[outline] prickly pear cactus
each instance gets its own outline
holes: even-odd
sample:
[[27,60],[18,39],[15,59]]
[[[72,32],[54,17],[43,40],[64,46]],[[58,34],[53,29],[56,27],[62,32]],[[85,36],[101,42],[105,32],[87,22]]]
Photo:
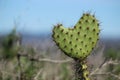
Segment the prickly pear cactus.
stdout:
[[98,21],[94,16],[89,13],[84,13],[80,19],[74,27],[75,28],[66,28],[61,24],[59,24],[55,26],[54,25],[53,34],[52,36],[54,40],[58,46],[64,53],[70,57],[72,57],[75,61],[76,62],[75,67],[75,80],[91,80],[88,78],[89,72],[87,69],[87,66],[85,62],[86,57],[89,55],[94,48],[96,44],[99,39],[99,34],[100,30],[99,29],[99,25]]
[[98,37],[99,33],[99,25],[98,20],[94,17],[95,16],[88,13],[84,13],[80,19],[74,27],[75,28],[66,28],[61,24],[56,25],[53,30],[53,35],[52,35],[54,40],[61,50],[67,55],[73,58],[81,59],[82,60],[86,58],[88,56],[95,46],[98,40],[99,36]]

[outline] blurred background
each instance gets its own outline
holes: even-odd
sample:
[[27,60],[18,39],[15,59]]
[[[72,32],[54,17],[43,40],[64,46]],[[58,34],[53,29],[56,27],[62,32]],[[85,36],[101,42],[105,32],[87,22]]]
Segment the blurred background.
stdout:
[[[61,52],[51,38],[53,26],[59,23],[63,24],[66,27],[73,27],[76,22],[77,22],[84,12],[90,12],[91,14],[95,14],[96,18],[99,20],[101,33],[100,34],[100,39],[95,49],[89,57],[88,56],[87,62],[89,67],[90,73],[90,77],[94,80],[120,80],[120,61],[119,63],[120,55],[120,23],[119,25],[120,19],[120,1],[118,0],[98,0],[100,1],[94,0],[59,0],[49,0],[51,1],[46,0],[42,1],[43,0],[0,0],[0,55],[1,53],[0,60],[0,80],[74,80],[74,67],[73,69],[74,62],[73,60],[65,55]],[[6,53],[11,53],[10,55]],[[16,43],[13,45],[11,44]]]
[[45,0],[44,1],[36,0],[18,0],[20,1],[12,0],[0,0],[0,33],[7,33],[11,31],[15,26],[17,27],[17,31],[21,32],[23,34],[30,34],[34,35],[45,34],[50,34],[53,27],[53,25],[57,24],[58,23],[62,23],[64,26],[69,27],[75,26],[74,25],[81,16],[83,12],[85,12],[90,11],[91,13],[96,15],[97,19],[101,22],[101,27],[100,25],[101,31],[102,29],[101,36],[104,38],[119,38],[120,32],[119,34],[120,27],[118,26],[120,26],[119,22],[120,18],[119,13],[120,15],[120,5],[118,0],[108,0],[104,1],[104,0],[99,1],[91,0],[88,1],[70,0],[71,1],[67,0],[63,1],[63,0],[56,1],[56,0],[49,1]]

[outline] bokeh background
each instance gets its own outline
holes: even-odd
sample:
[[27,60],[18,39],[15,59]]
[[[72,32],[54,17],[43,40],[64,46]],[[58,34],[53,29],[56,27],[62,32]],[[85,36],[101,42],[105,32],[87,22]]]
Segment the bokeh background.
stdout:
[[[101,33],[100,34],[100,39],[95,49],[92,53],[88,58],[88,63],[90,71],[90,77],[94,80],[120,80],[120,61],[119,63],[120,55],[120,1],[118,0],[0,0],[0,53],[2,54],[1,50],[5,47],[1,44],[4,42],[4,38],[7,37],[9,38],[9,34],[12,34],[13,42],[17,35],[19,34],[20,38],[19,37],[18,42],[21,42],[19,46],[23,48],[22,49],[20,61],[17,61],[17,59],[9,60],[3,59],[3,57],[0,57],[0,80],[73,80],[74,74],[74,67],[73,69],[74,62],[68,57],[61,52],[58,48],[53,41],[51,37],[53,26],[59,23],[61,23],[66,27],[73,27],[76,22],[77,22],[84,12],[90,12],[91,14],[95,14],[96,18],[99,20]],[[31,61],[31,57],[36,60]],[[14,65],[17,63],[19,65]],[[95,73],[95,70],[99,70],[97,71]],[[11,47],[10,44],[9,47]],[[20,62],[21,66],[19,64]],[[23,77],[23,79],[20,78]]]
[[101,34],[104,37],[109,37],[118,38],[120,34],[119,32],[120,30],[120,23],[119,25],[120,18],[119,13],[120,15],[120,1],[118,0],[102,0],[98,1],[94,0],[87,0],[89,1],[83,0],[85,1],[77,0],[54,0],[50,1],[46,0],[43,1],[39,0],[0,0],[0,32],[3,33],[9,32],[15,25],[16,23],[17,29],[17,30],[23,32],[21,33],[33,34],[37,34],[44,33],[49,34],[51,31],[54,25],[58,23],[61,23],[67,27],[71,27],[74,26],[74,25],[81,16],[83,12],[87,12],[88,11],[92,13],[93,15],[94,13],[101,23],[101,27],[100,27],[102,31]]

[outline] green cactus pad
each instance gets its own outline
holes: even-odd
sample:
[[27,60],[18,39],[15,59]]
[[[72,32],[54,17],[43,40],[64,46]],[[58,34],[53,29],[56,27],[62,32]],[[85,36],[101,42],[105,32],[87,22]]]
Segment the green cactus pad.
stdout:
[[54,40],[61,50],[67,55],[73,58],[81,59],[85,59],[91,52],[95,46],[98,40],[99,36],[99,32],[100,32],[99,28],[99,24],[97,19],[94,17],[95,16],[88,13],[84,13],[80,19],[74,27],[75,28],[66,28],[61,24],[59,24],[55,26],[54,25],[53,34],[52,36]]

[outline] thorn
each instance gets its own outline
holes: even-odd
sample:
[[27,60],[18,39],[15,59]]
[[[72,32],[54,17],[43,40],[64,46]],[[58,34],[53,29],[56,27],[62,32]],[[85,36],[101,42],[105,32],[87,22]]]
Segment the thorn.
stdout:
[[89,41],[90,40],[93,38],[89,37]]
[[88,20],[86,20],[84,21],[88,23]]
[[73,51],[73,48],[69,49],[72,51]]
[[63,32],[65,30],[63,29],[60,31]]
[[92,51],[94,48],[95,47],[92,47]]
[[99,33],[96,34],[99,35]]
[[93,45],[95,42],[92,42]]
[[75,45],[75,49],[77,46],[78,45]]
[[81,25],[79,28],[80,29],[82,29]]
[[99,28],[99,31],[100,33],[103,29],[100,30]]
[[81,18],[82,19],[84,19],[83,15]]
[[89,13],[86,13],[86,16],[89,16]]
[[66,41],[65,37],[63,40],[64,41]]
[[78,38],[76,38],[76,41],[78,41]]
[[57,35],[57,38],[59,38],[59,35]]
[[86,74],[86,78],[87,77],[90,75]]
[[78,52],[75,53],[78,54]]
[[97,30],[94,28],[93,31],[94,32]]
[[95,17],[95,14],[91,15],[94,17]]
[[63,25],[61,24],[56,25],[59,27]]
[[73,27],[76,28],[76,26]]
[[71,42],[70,40],[69,44],[73,43]]
[[69,35],[72,37],[73,37],[73,34]]
[[83,43],[83,41],[80,42]]
[[95,22],[95,19],[93,19],[93,22]]
[[98,22],[97,26],[101,25],[99,24]]
[[62,26],[64,25],[60,24],[58,25]]
[[96,12],[94,12],[93,15],[94,18],[96,13]]
[[55,31],[53,29],[53,34],[55,34]]
[[68,47],[66,46],[65,44],[64,48]]
[[89,27],[87,27],[86,30],[89,30]]
[[79,21],[79,24],[81,24],[81,21]]
[[66,32],[66,35],[68,35],[68,32]]
[[83,13],[83,17],[85,14],[86,13]]
[[60,28],[60,26],[57,26],[57,28]]
[[59,46],[59,43],[56,44]]
[[81,32],[76,33],[79,35],[80,33]]
[[54,34],[52,34],[53,39],[54,38]]
[[87,45],[84,46],[87,47]]
[[98,38],[97,40],[99,40]]
[[60,24],[58,24],[54,27],[60,28]]
[[84,37],[86,37],[86,34],[84,34]]

